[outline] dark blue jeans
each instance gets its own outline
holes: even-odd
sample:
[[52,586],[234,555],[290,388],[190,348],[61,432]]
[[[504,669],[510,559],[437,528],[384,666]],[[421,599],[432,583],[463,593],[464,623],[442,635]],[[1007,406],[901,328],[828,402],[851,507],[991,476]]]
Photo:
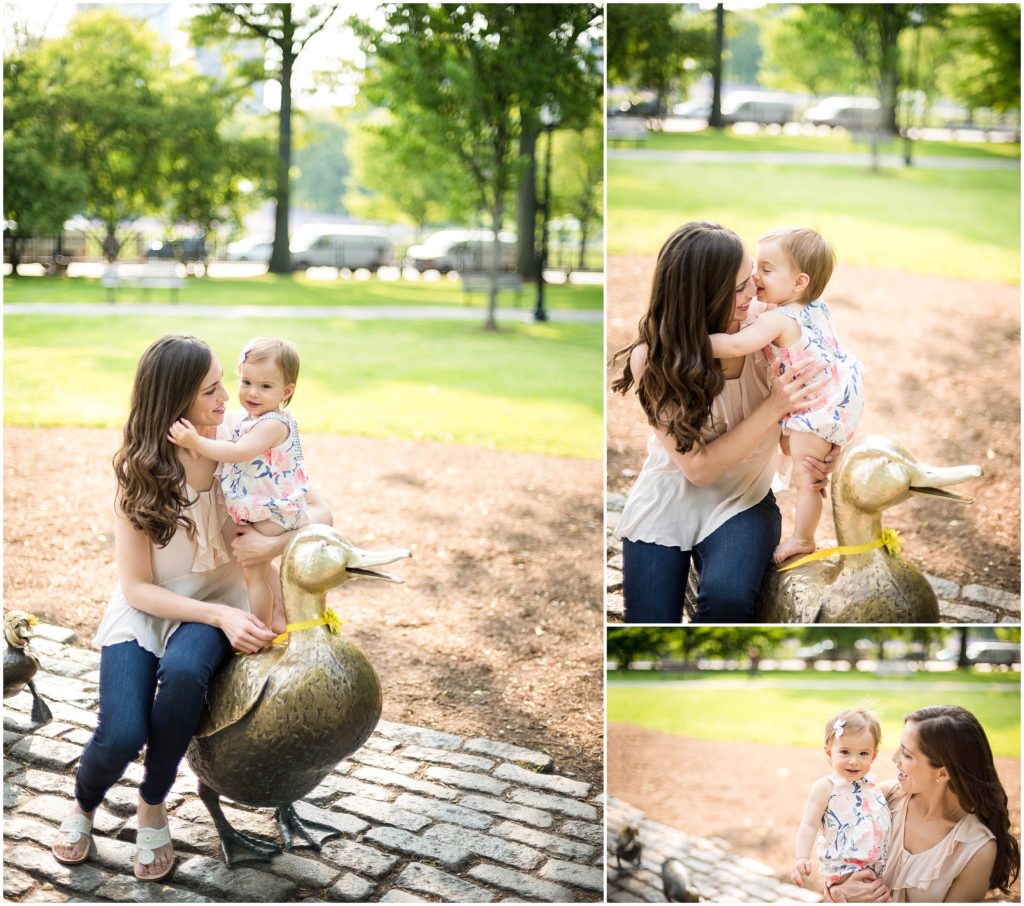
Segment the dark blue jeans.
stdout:
[[163,657],[158,658],[132,640],[101,648],[99,715],[96,731],[82,753],[74,793],[83,811],[93,811],[146,744],[145,775],[139,791],[144,801],[154,806],[164,801],[175,779],[177,769],[202,716],[207,687],[216,670],[232,650],[224,632],[205,624],[183,623],[171,634]]
[[700,573],[698,608],[694,623],[749,623],[755,621],[755,603],[764,575],[781,535],[781,516],[771,491],[759,504],[734,516],[689,551],[646,542],[623,540],[623,591],[626,623],[681,623],[691,557]]

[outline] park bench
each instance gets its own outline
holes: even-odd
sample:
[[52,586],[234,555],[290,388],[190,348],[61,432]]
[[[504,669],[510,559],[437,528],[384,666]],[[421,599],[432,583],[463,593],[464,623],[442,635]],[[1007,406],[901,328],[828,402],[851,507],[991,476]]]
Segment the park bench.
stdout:
[[646,122],[642,117],[626,116],[609,116],[607,120],[607,141],[633,141],[639,144],[645,142],[647,135],[647,129]]
[[[491,275],[487,273],[464,272],[460,274],[463,291],[468,299],[470,293],[489,293],[491,282]],[[516,308],[520,307],[521,302],[522,280],[520,275],[516,272],[499,272],[497,276],[497,287],[499,294],[503,291],[514,291],[516,299]]]
[[116,262],[108,265],[101,277],[101,285],[108,289],[108,301],[116,302],[116,290],[123,286],[137,286],[143,290],[143,297],[147,298],[150,289],[170,289],[172,302],[178,302],[178,291],[187,284],[178,274],[178,265],[176,261],[166,261],[149,259],[138,269],[130,269],[126,266]]

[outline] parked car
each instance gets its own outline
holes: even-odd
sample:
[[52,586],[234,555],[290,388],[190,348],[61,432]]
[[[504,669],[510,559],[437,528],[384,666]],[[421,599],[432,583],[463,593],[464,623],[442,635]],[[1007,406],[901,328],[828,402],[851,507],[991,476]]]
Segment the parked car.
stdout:
[[[489,268],[494,237],[493,231],[483,230],[445,229],[434,233],[421,244],[411,246],[407,252],[404,265],[415,268],[421,273],[432,268],[444,274],[453,271],[485,272]],[[517,240],[515,234],[503,230],[499,235],[501,271],[514,271],[517,266]]]
[[[981,663],[995,665],[1010,666],[1021,663],[1020,643],[1004,642],[989,640],[968,641],[966,652],[967,661],[971,664],[977,664]],[[959,658],[959,645],[940,651],[937,655],[938,660],[956,662]]]
[[752,91],[735,91],[727,95],[722,101],[722,118],[727,125],[739,122],[751,122],[765,125],[772,124],[783,125],[795,119],[795,105],[789,96],[781,93]]
[[269,262],[271,256],[273,243],[271,239],[263,237],[247,237],[228,244],[224,258],[228,261],[242,261]]
[[681,118],[692,119],[697,119],[707,121],[710,119],[712,103],[710,100],[690,100],[683,103],[675,104],[671,111],[673,116]]
[[832,127],[841,127],[851,131],[877,129],[880,121],[880,102],[875,98],[835,96],[826,98],[806,110],[803,117],[804,122],[814,125],[826,125]]
[[146,249],[145,257],[155,259],[172,259],[184,262],[190,262],[205,261],[207,256],[205,241],[202,237],[189,238],[174,240],[160,239],[152,241]]
[[364,267],[373,271],[392,262],[392,245],[390,236],[385,228],[356,225],[309,225],[298,229],[290,244],[292,270],[296,271],[314,267],[329,267],[355,269]]

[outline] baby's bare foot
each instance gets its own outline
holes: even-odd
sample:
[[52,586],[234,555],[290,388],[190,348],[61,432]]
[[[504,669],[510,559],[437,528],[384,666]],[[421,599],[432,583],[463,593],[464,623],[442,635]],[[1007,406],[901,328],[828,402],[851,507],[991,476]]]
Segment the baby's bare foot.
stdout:
[[[60,860],[67,862],[77,862],[81,860],[88,850],[91,844],[91,838],[90,834],[77,831],[70,831],[58,830],[58,835],[51,848],[52,853]],[[95,809],[91,812],[84,812],[76,802],[68,817],[82,815],[91,822],[95,814]],[[69,837],[77,837],[74,843],[69,842]]]
[[778,545],[773,554],[773,561],[777,564],[782,564],[787,560],[797,555],[813,553],[815,550],[815,545],[813,541],[808,542],[794,537],[790,537]]

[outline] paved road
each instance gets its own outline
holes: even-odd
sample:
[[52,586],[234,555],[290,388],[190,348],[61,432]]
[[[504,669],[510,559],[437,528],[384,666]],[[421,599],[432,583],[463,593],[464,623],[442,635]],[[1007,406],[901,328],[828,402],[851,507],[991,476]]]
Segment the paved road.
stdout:
[[810,690],[829,690],[834,689],[884,691],[907,691],[916,688],[925,688],[930,692],[953,692],[974,691],[997,692],[1020,692],[1020,682],[971,683],[939,681],[923,683],[894,680],[773,680],[761,676],[756,678],[745,677],[737,680],[709,680],[650,681],[646,680],[626,681],[607,681],[607,687],[653,687],[715,689],[751,689],[754,682],[757,689],[780,688]]
[[[325,319],[340,318],[354,320],[432,320],[481,321],[486,314],[481,307],[407,306],[211,306],[175,303],[144,304],[134,303],[13,303],[2,306],[4,316],[117,316],[174,316],[208,318],[220,320],[250,318]],[[565,323],[602,323],[602,310],[569,310],[555,309],[548,311],[549,321]],[[497,315],[498,322],[533,322],[532,308],[524,307],[519,309],[499,308]]]
[[[858,153],[805,152],[740,152],[718,151],[675,151],[636,148],[638,149],[608,149],[607,159],[673,162],[683,164],[693,163],[770,164],[820,166],[867,166],[871,160],[868,150]],[[1020,159],[956,157],[916,157],[913,168],[924,169],[969,170],[1020,170]],[[904,168],[905,164],[901,155],[886,154],[879,157],[880,166],[887,168]]]

